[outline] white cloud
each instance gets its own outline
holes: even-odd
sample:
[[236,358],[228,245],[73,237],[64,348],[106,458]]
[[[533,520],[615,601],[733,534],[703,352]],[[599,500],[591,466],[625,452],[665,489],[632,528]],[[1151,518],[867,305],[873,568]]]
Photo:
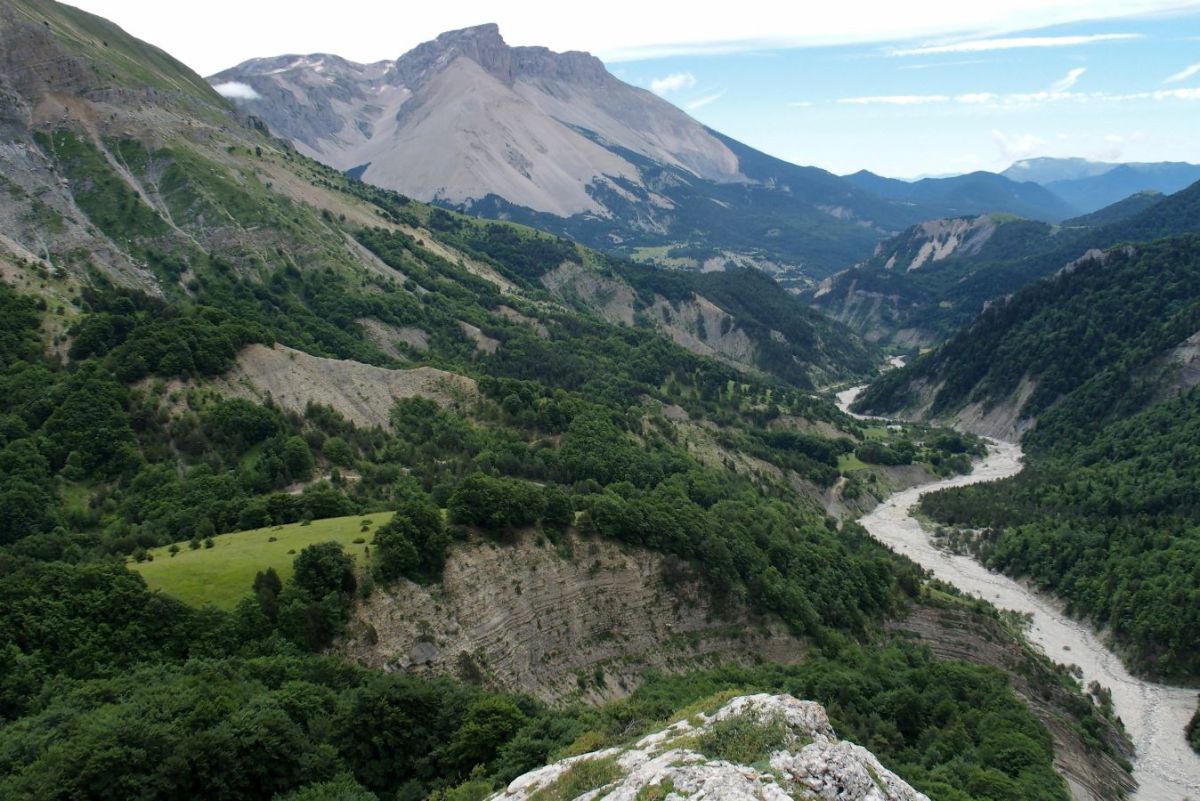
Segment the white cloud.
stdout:
[[1189,66],[1165,79],[1163,83],[1172,83],[1184,81],[1200,72],[1200,62]]
[[904,71],[914,71],[950,67],[984,64],[992,63],[993,59],[981,58],[979,59],[967,59],[946,61],[924,62],[913,63],[899,66],[898,69]]
[[1109,133],[1103,137],[1104,144],[1093,149],[1090,156],[1093,160],[1106,161],[1120,161],[1125,152],[1126,145],[1139,144],[1146,141],[1148,137],[1143,131],[1135,131],[1127,135],[1115,133]]
[[968,93],[955,96],[954,101],[961,104],[972,105],[994,103],[1000,98],[997,94],[986,92],[979,92],[975,93]]
[[73,0],[72,4],[105,17],[176,56],[205,76],[253,57],[285,53],[334,53],[361,63],[394,58],[442,32],[490,21],[497,21],[506,40],[515,45],[540,45],[556,50],[587,50],[611,63],[668,55],[756,51],[792,47],[890,43],[943,44],[951,37],[981,39],[1016,35],[1050,26],[1120,20],[1196,6],[1194,0],[1006,0],[1002,3],[935,0],[883,3],[878,0],[840,0],[836,3],[780,3],[776,0],[739,0],[735,13],[681,13],[679,4],[621,0],[571,6],[571,25],[563,24],[562,6],[545,0],[501,4],[491,0],[459,0],[453,3],[382,3],[377,0],[338,0],[335,13],[301,14],[294,0],[209,0],[203,3],[170,3],[172,14],[148,13],[148,0]]
[[1031,157],[1047,144],[1046,140],[1033,134],[1008,135],[998,130],[993,130],[992,135],[993,140],[1000,151],[1002,160],[1006,162],[1012,162]]
[[1072,102],[1076,103],[1141,101],[1200,100],[1200,88],[1171,89],[1121,94],[1094,92],[1057,91],[1053,89],[1035,92],[999,94],[986,92],[967,93],[956,95],[899,95],[838,98],[835,103],[845,105],[883,105],[906,106],[949,103],[971,106],[986,106],[999,109],[1024,110],[1052,103]]
[[934,45],[890,50],[889,54],[895,56],[914,56],[953,53],[970,53],[1025,48],[1063,47],[1076,46],[1107,41],[1116,41],[1142,38],[1140,34],[1096,34],[1090,35],[1044,37],[1031,36],[974,40],[941,45]]
[[696,79],[692,73],[688,72],[674,73],[661,78],[657,78],[650,81],[649,87],[652,92],[661,96],[696,86]]
[[1189,88],[1185,89],[1161,90],[1150,92],[1144,92],[1121,95],[1106,96],[1106,99],[1119,100],[1200,100],[1200,88]]
[[1061,79],[1052,84],[1049,91],[1053,93],[1065,92],[1074,86],[1086,71],[1085,67],[1073,68]]
[[947,102],[951,100],[951,96],[941,95],[888,95],[886,96],[870,96],[841,98],[836,100],[837,104],[852,105],[874,105],[878,104],[904,106]]
[[213,85],[213,88],[216,92],[224,97],[231,99],[250,100],[256,100],[261,98],[258,92],[247,84],[241,82],[231,81]]
[[787,104],[789,107],[798,108],[807,108],[813,105],[812,101],[803,100],[805,101],[792,101]]
[[722,91],[687,102],[685,106],[686,109],[692,111],[702,108],[720,99],[725,95],[726,91]]

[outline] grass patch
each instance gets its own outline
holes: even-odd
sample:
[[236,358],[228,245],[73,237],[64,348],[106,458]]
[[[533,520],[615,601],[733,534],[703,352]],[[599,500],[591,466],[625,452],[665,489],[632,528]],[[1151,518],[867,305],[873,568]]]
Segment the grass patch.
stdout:
[[666,776],[659,784],[645,786],[640,789],[636,796],[636,801],[664,801],[672,793],[676,792],[672,779]]
[[589,730],[582,733],[569,745],[556,754],[555,759],[559,759],[572,756],[577,756],[602,749],[610,745],[613,738],[607,734],[596,730]]
[[853,453],[838,455],[838,468],[840,472],[844,473],[870,469],[870,465],[862,461]]
[[683,720],[689,720],[700,714],[711,716],[721,709],[724,705],[734,698],[741,696],[754,694],[755,691],[742,688],[732,688],[714,693],[691,704],[681,709],[671,716],[671,723]]
[[169,226],[112,168],[103,155],[92,142],[66,130],[59,130],[49,134],[41,132],[34,135],[40,147],[45,151],[54,155],[70,180],[76,201],[92,222],[107,235],[116,241],[132,244],[146,238],[162,236],[169,231]]
[[585,793],[612,783],[620,776],[620,770],[617,764],[617,759],[614,755],[598,759],[581,760],[573,764],[556,779],[531,795],[528,801],[570,801]]
[[[180,551],[172,558],[167,546],[150,550],[153,561],[129,563],[130,568],[142,574],[149,586],[195,606],[209,604],[230,611],[250,590],[256,572],[272,566],[284,581],[291,575],[295,556],[306,546],[331,540],[340,543],[357,562],[363,563],[368,542],[353,542],[362,538],[361,525],[364,515],[356,515],[318,520],[306,525],[299,523],[225,534],[213,538],[214,548],[189,549],[186,542],[179,543]],[[369,515],[376,527],[388,521],[392,512]]]
[[710,758],[725,760],[733,764],[748,765],[764,760],[777,751],[801,747],[795,736],[781,718],[775,717],[757,719],[748,713],[713,722],[708,731],[696,736],[694,749]]
[[873,783],[883,794],[887,795],[887,789],[877,772],[872,768],[871,764],[863,763],[866,770]]

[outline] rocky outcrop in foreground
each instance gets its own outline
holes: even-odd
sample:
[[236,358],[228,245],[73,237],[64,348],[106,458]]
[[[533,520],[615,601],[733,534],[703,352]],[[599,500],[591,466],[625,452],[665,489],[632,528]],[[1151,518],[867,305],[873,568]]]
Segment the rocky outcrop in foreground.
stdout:
[[712,715],[700,713],[625,747],[615,747],[562,760],[519,777],[488,801],[571,800],[654,801],[791,801],[798,799],[850,801],[929,801],[925,797],[889,771],[867,749],[836,738],[822,706],[785,695],[760,694],[733,698]]

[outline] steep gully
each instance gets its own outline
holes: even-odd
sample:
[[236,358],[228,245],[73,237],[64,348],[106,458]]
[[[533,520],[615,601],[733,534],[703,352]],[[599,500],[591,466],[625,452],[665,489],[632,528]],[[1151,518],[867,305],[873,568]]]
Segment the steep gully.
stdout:
[[[974,472],[895,493],[859,521],[873,537],[922,565],[938,578],[1001,607],[1032,616],[1026,638],[1057,661],[1079,666],[1084,683],[1095,681],[1111,690],[1113,703],[1137,750],[1133,774],[1139,785],[1133,797],[1137,801],[1200,801],[1200,757],[1187,744],[1183,730],[1196,708],[1197,690],[1163,685],[1134,677],[1090,626],[1067,615],[1057,601],[1020,582],[992,572],[969,556],[954,555],[934,547],[926,532],[909,511],[924,494],[944,489],[1006,478],[1021,471],[1023,454],[1019,444],[990,440],[987,458],[975,465]],[[857,387],[837,394],[838,406],[845,412],[864,387]]]

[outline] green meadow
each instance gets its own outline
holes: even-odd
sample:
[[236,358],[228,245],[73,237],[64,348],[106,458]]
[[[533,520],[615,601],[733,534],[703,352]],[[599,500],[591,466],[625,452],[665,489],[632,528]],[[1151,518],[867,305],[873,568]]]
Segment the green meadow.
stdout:
[[[291,575],[294,557],[307,545],[336,540],[357,562],[362,563],[375,528],[390,520],[391,511],[317,520],[308,524],[298,523],[230,533],[214,537],[212,548],[191,549],[187,542],[177,543],[178,551],[173,557],[168,546],[147,551],[154,559],[143,562],[130,562],[130,567],[142,575],[151,589],[159,590],[192,605],[210,604],[221,609],[232,610],[241,598],[249,594],[256,573],[272,567],[284,581]],[[365,532],[362,521],[371,521]]]

